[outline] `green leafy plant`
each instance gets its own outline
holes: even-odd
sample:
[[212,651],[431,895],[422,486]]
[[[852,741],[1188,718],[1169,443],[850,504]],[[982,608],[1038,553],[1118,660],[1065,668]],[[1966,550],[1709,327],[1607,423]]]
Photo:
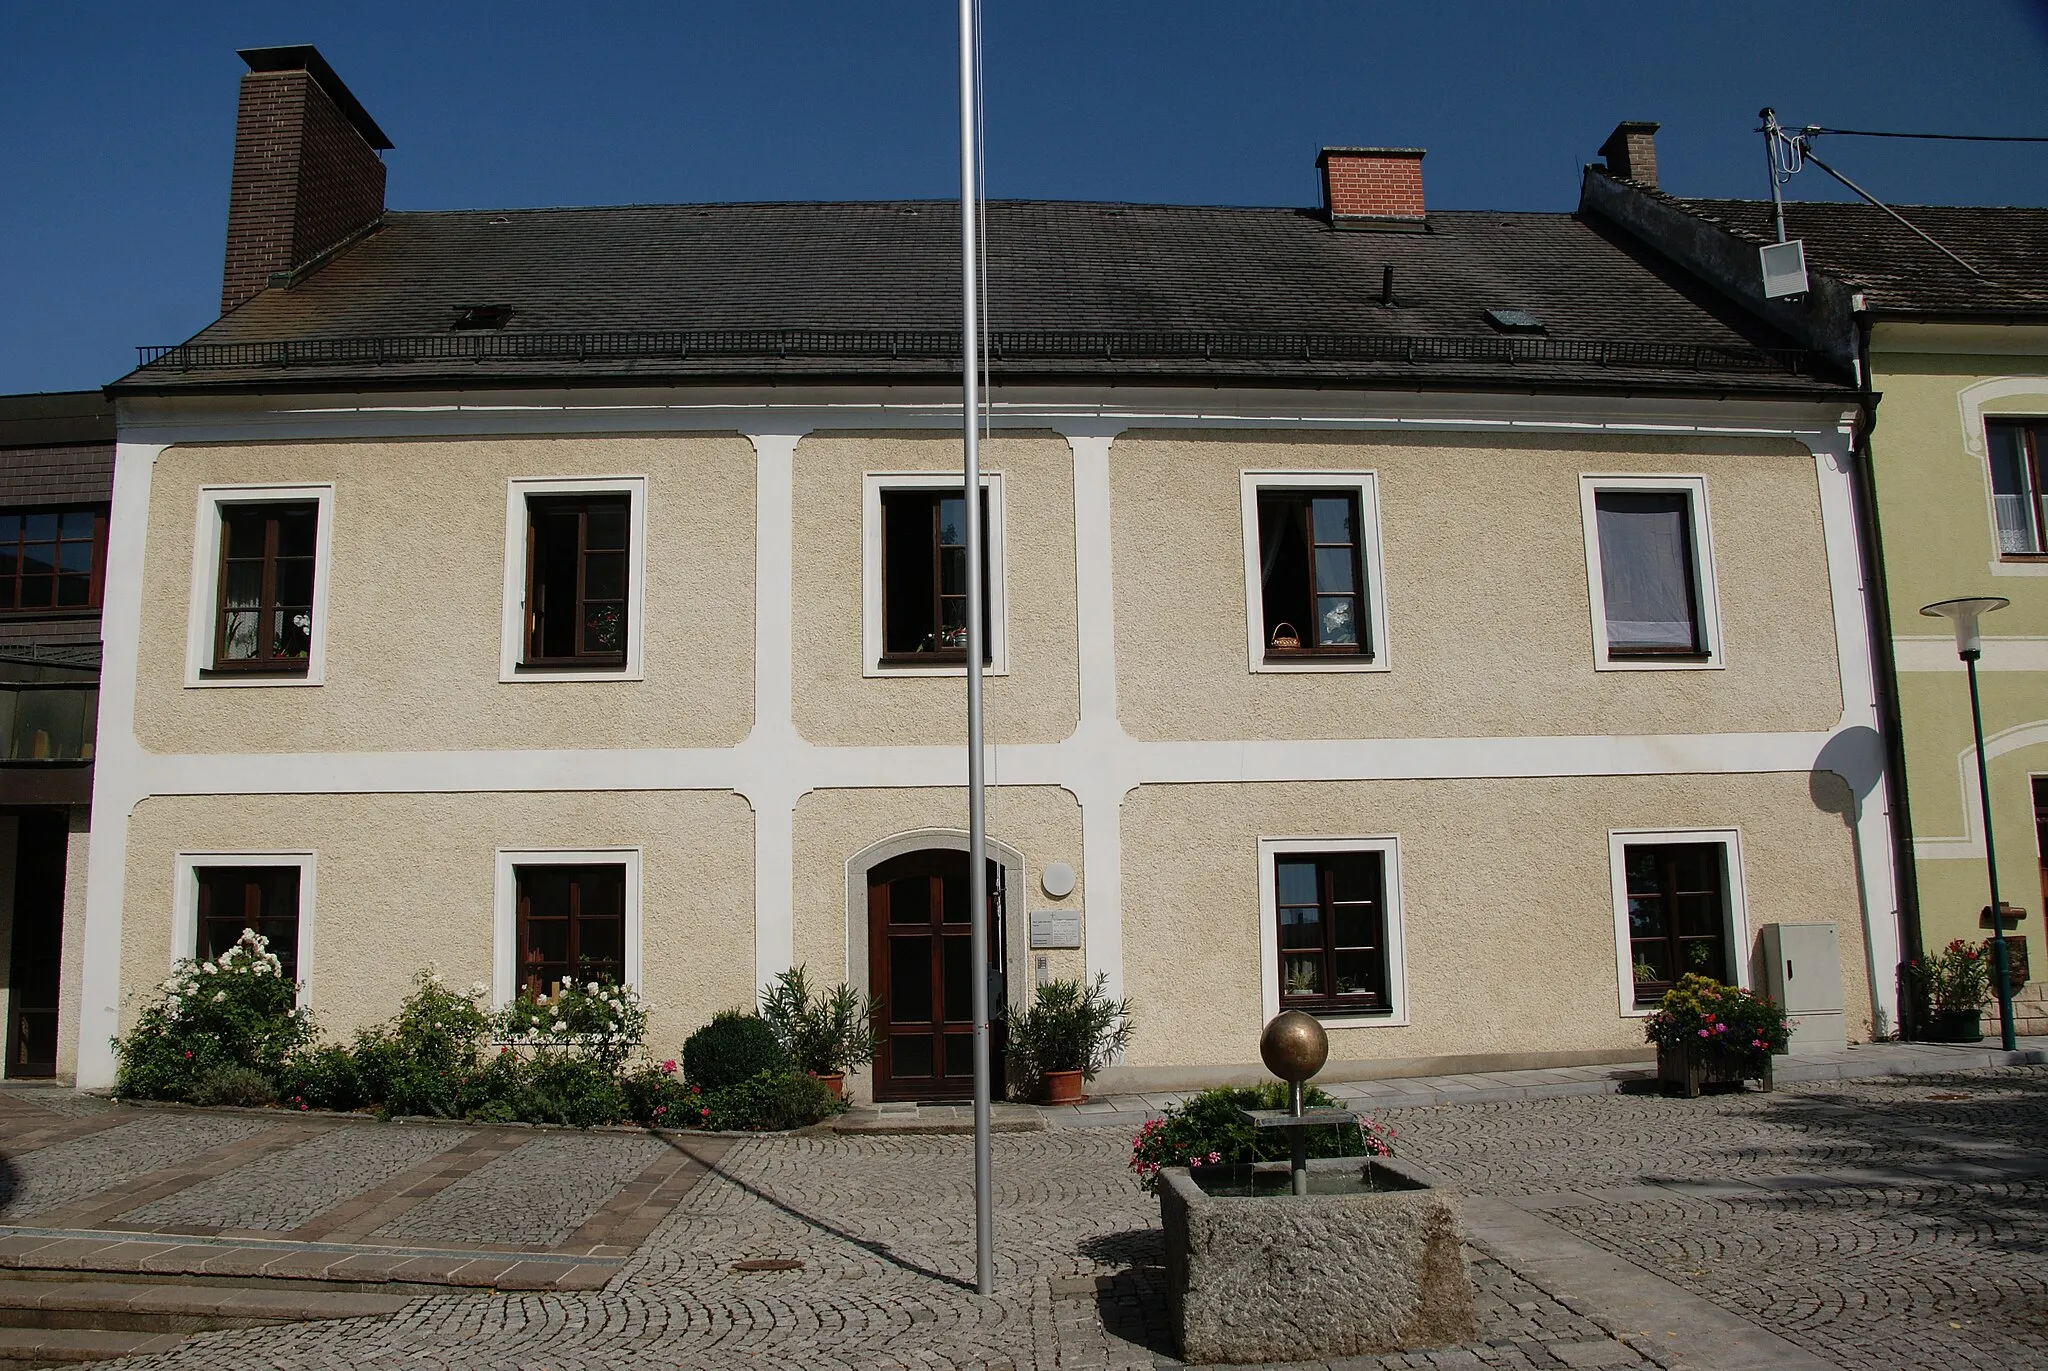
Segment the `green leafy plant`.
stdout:
[[773,986],[760,995],[760,1016],[798,1070],[822,1075],[837,1074],[872,1061],[876,1045],[874,1022],[879,1010],[874,998],[862,995],[843,982],[824,992],[813,992],[803,965],[779,974]]
[[620,1080],[629,1114],[635,1121],[647,1127],[678,1129],[705,1127],[712,1112],[700,1087],[686,1083],[676,1060],[645,1062],[625,1074]]
[[286,1062],[279,1076],[277,1094],[286,1107],[300,1110],[315,1109],[350,1111],[374,1102],[364,1087],[355,1054],[346,1046],[338,1044],[321,1044],[302,1049]]
[[390,1024],[358,1033],[354,1052],[359,1079],[367,1097],[380,1103],[391,1114],[459,1118],[465,1114],[464,1086],[476,1069],[492,1023],[479,1004],[487,990],[480,982],[461,993],[446,986],[439,974],[429,969],[415,975],[413,989]]
[[705,1092],[710,1112],[707,1125],[718,1130],[774,1130],[805,1127],[819,1122],[846,1107],[824,1085],[809,1076],[784,1069],[763,1071],[749,1079]]
[[279,958],[269,952],[267,938],[246,929],[238,942],[214,959],[181,961],[142,1009],[129,1033],[113,1040],[118,1059],[116,1093],[132,1098],[187,1099],[200,1082],[228,1067],[244,1068],[274,1082],[291,1055],[315,1036],[311,1014],[296,1004],[297,986],[283,976]]
[[1990,959],[1978,945],[1957,938],[1935,955],[1910,963],[1914,977],[1935,1012],[1965,1014],[1982,1009],[1991,998],[1990,977]]
[[237,1065],[222,1065],[211,1070],[193,1085],[187,1096],[190,1103],[205,1106],[262,1107],[276,1103],[277,1089],[270,1077],[250,1067]]
[[494,1017],[493,1028],[500,1040],[550,1052],[569,1052],[585,1056],[613,1073],[623,1066],[644,1040],[648,1017],[647,1003],[630,987],[593,981],[561,985],[554,996],[533,995],[523,991]]
[[627,1101],[614,1072],[599,1061],[577,1052],[543,1052],[526,1067],[525,1093],[519,1108],[520,1119],[584,1128],[621,1122],[628,1116]]
[[1126,1048],[1133,1029],[1129,1001],[1108,998],[1106,974],[1100,974],[1090,986],[1074,980],[1056,980],[1037,988],[1032,1004],[1010,1018],[1007,1054],[1014,1075],[1023,1089],[1033,1090],[1046,1072],[1079,1071],[1091,1081],[1107,1063]]
[[683,1052],[683,1070],[687,1079],[709,1093],[750,1080],[764,1072],[789,1072],[793,1064],[765,1019],[739,1010],[722,1011],[685,1041]]
[[[1161,1118],[1147,1121],[1134,1140],[1129,1165],[1143,1189],[1156,1194],[1160,1169],[1172,1166],[1197,1167],[1283,1160],[1291,1155],[1291,1143],[1279,1129],[1259,1129],[1242,1116],[1245,1109],[1280,1109],[1287,1106],[1287,1088],[1274,1081],[1259,1087],[1220,1087],[1206,1090],[1168,1109]],[[1309,1157],[1391,1156],[1394,1130],[1369,1121],[1303,1129]],[[1318,1088],[1307,1088],[1304,1101],[1307,1106],[1331,1107],[1337,1102]]]
[[1668,991],[1645,1023],[1646,1039],[1665,1049],[1688,1049],[1713,1055],[1749,1074],[1761,1071],[1769,1054],[1784,1050],[1790,1036],[1785,1010],[1771,999],[1699,974],[1687,973]]

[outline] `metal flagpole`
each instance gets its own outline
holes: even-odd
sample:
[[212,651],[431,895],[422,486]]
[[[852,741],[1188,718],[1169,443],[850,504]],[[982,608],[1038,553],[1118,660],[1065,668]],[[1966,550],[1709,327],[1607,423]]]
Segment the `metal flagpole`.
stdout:
[[983,1296],[993,1294],[989,977],[983,734],[983,670],[985,627],[983,616],[982,528],[978,448],[980,331],[976,216],[978,185],[978,63],[975,0],[959,0],[961,215],[963,285],[963,475],[965,522],[969,825],[968,888],[972,923],[971,962],[977,972],[971,978],[974,1067],[974,1173],[976,1216],[976,1289]]

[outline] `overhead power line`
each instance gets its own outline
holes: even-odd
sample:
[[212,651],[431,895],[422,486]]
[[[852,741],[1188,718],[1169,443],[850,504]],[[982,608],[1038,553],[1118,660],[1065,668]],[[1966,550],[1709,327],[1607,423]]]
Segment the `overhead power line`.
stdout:
[[1992,135],[1874,131],[1809,126],[1800,132],[1807,135],[1823,134],[1880,138],[2013,143],[2048,143],[2048,136],[2014,135]]

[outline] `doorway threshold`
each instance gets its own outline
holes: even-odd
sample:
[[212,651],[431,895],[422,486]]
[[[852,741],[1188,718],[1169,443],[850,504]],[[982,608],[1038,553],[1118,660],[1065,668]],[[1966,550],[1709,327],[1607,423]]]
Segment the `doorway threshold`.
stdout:
[[[974,1131],[973,1106],[965,1103],[886,1102],[855,1106],[828,1125],[836,1133],[874,1135],[969,1135]],[[1042,1131],[1046,1125],[1041,1113],[1027,1105],[1000,1102],[991,1105],[991,1127],[993,1132],[1014,1133]]]

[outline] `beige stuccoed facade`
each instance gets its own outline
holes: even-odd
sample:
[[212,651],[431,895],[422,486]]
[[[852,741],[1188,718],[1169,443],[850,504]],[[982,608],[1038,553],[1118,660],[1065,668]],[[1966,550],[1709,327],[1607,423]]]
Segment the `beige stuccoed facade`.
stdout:
[[[1397,850],[1403,1022],[1333,1029],[1337,1069],[1367,1074],[1500,1061],[1616,1060],[1642,1054],[1640,1020],[1622,1004],[1611,835],[1630,829],[1735,834],[1740,974],[1765,923],[1834,922],[1852,1038],[1876,1026],[1865,948],[1894,937],[1879,797],[1858,808],[1816,757],[1866,710],[1855,549],[1839,467],[1839,413],[1817,405],[1765,411],[1740,435],[1725,408],[1670,406],[1617,420],[1606,401],[1502,424],[1524,401],[1388,401],[1303,424],[1208,418],[1236,404],[1268,417],[1285,404],[1206,394],[1199,417],[1152,398],[1133,419],[1012,413],[982,450],[1001,492],[1001,670],[989,679],[990,835],[1004,872],[1008,990],[1020,1002],[1038,975],[1103,977],[1133,1004],[1138,1037],[1104,1084],[1154,1088],[1254,1075],[1256,1033],[1277,992],[1261,937],[1262,839],[1390,839]],[[111,1078],[105,1042],[170,968],[180,854],[313,853],[310,1004],[336,1034],[389,1016],[421,966],[504,993],[502,853],[631,849],[639,854],[642,986],[657,1006],[650,1049],[671,1056],[691,1030],[790,965],[871,988],[864,900],[867,867],[915,848],[964,845],[962,673],[891,674],[865,635],[875,481],[954,471],[960,447],[949,417],[722,407],[714,418],[620,405],[600,417],[480,410],[504,434],[449,435],[463,420],[395,412],[277,422],[246,406],[131,427],[121,449],[116,513],[141,531],[139,555],[110,567],[109,614],[132,616],[134,655],[105,693],[79,1060],[84,1085]],[[503,679],[509,482],[644,478],[646,567],[638,679]],[[321,683],[226,689],[186,675],[204,487],[328,486],[332,535]],[[1247,661],[1246,473],[1371,474],[1385,635],[1374,670],[1269,673]],[[1674,671],[1597,669],[1581,485],[1589,474],[1696,481],[1711,551],[1716,661]],[[1033,914],[1079,912],[1080,948],[1033,946]],[[1041,879],[1054,862],[1073,867],[1076,888],[1055,899]]]

